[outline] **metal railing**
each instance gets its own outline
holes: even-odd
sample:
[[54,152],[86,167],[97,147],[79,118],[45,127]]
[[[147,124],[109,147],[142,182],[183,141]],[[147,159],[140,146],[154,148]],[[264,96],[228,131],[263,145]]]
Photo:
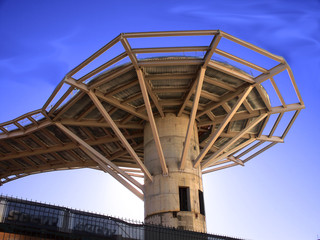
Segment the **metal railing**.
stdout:
[[92,240],[97,239],[128,240],[146,240],[150,239],[155,240],[192,240],[237,240],[238,238],[228,237],[189,231],[178,229],[146,224],[133,221],[125,221],[117,218],[56,206],[8,197],[0,196],[0,240],[10,240],[14,239],[21,240],[56,239],[81,240],[88,239]]

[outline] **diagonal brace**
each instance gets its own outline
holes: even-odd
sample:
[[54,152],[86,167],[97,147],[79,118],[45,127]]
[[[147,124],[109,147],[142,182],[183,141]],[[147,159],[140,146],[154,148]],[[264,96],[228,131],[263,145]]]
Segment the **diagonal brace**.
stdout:
[[192,135],[193,129],[194,124],[197,111],[200,97],[201,92],[206,68],[202,67],[200,70],[198,78],[196,91],[191,112],[187,129],[186,137],[185,138],[184,145],[182,153],[180,166],[180,170],[182,170],[185,168],[187,153],[189,149],[190,141]]
[[148,95],[145,83],[143,74],[141,69],[136,70],[140,86],[144,101],[147,112],[149,118],[149,122],[151,127],[152,132],[155,143],[158,153],[162,169],[164,175],[168,175],[168,168],[167,168],[162,148],[158,132],[154,118],[153,114]]
[[115,171],[139,188],[143,191],[144,191],[144,189],[142,185],[137,181],[131,177],[125,172],[109,160],[80,138],[70,130],[66,127],[60,123],[57,122],[54,124],[66,134],[79,144],[82,148],[86,149],[95,156],[97,157],[94,159],[98,164],[100,166],[105,170],[109,172],[104,165],[108,165],[110,167],[111,167],[110,171]]
[[230,121],[241,105],[246,98],[249,94],[253,88],[253,86],[249,86],[240,96],[237,102],[233,107],[232,109],[225,118],[223,122],[219,125],[219,127],[212,136],[206,145],[202,150],[196,159],[194,165],[195,168],[199,166],[201,164],[200,163],[215,142],[218,138],[224,129]]
[[233,144],[251,129],[264,119],[268,114],[266,113],[264,114],[263,114],[254,120],[245,128],[241,131],[234,137],[223,146],[220,149],[214,153],[207,159],[203,162],[202,167],[203,169],[214,163],[219,160],[216,157]]
[[149,178],[152,182],[152,177],[150,173],[138,156],[134,150],[128,142],[120,130],[112,119],[111,117],[101,103],[96,95],[91,91],[89,91],[88,94],[91,99],[101,114],[117,136],[131,156],[137,163],[148,179]]

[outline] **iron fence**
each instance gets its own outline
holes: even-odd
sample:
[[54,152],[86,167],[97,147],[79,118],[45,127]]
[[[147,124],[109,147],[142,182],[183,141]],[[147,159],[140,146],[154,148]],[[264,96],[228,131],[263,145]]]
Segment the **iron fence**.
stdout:
[[160,226],[131,221],[126,221],[116,218],[93,213],[90,213],[63,207],[40,203],[8,197],[0,196],[0,240],[31,240],[50,239],[75,240],[96,240],[100,239],[109,240],[185,240],[240,240],[238,238],[188,231]]

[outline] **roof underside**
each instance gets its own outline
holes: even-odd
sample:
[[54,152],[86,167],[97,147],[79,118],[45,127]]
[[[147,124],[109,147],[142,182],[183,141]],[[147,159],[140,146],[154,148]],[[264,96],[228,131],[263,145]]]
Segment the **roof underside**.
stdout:
[[[204,58],[179,56],[159,57],[138,60],[135,54],[143,50],[132,49],[124,39],[136,36],[123,34],[119,38],[126,51],[121,55],[130,57],[130,62],[114,67],[111,60],[104,66],[77,79],[71,77],[84,66],[73,69],[60,84],[42,109],[30,113],[0,125],[0,177],[2,183],[34,173],[63,169],[84,168],[88,167],[106,171],[99,161],[104,157],[131,176],[145,176],[145,172],[139,160],[143,163],[143,129],[146,121],[152,121],[148,112],[148,102],[154,117],[163,117],[168,113],[192,115],[194,110],[194,119],[197,123],[200,145],[203,156],[196,159],[205,172],[218,170],[230,166],[241,165],[260,153],[261,149],[245,159],[239,159],[261,144],[268,143],[265,149],[283,140],[297,115],[304,106],[293,80],[291,79],[300,101],[296,104],[286,104],[279,91],[275,90],[283,106],[272,106],[267,93],[260,83],[266,80],[273,81],[273,76],[287,69],[291,78],[291,71],[282,58],[268,53],[279,60],[278,65],[267,70],[262,68],[260,75],[253,76],[229,64],[205,58],[214,51],[222,53],[213,42],[206,49]],[[295,113],[281,136],[273,135],[283,115],[291,110]],[[269,134],[262,134],[271,114],[276,114],[278,119],[270,129]],[[54,98],[64,85],[70,87],[53,103]],[[217,36],[232,37],[213,30],[211,35],[217,40]],[[119,170],[109,166],[112,172],[119,174]],[[139,159],[133,156],[129,149],[133,149]],[[200,78],[202,82],[201,90],[197,91]],[[106,117],[104,111],[111,117],[111,123]],[[144,95],[144,89],[148,94],[149,100]],[[141,81],[145,82],[145,87],[141,87]],[[103,106],[103,110],[99,109],[99,104]],[[127,141],[121,139],[121,133]],[[259,54],[267,54],[260,50]],[[77,136],[70,135],[70,131]]]

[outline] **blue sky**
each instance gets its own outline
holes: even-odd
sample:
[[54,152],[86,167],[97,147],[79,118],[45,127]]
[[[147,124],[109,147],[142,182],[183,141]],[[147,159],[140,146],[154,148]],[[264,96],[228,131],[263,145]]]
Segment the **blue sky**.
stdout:
[[[121,32],[214,29],[220,29],[230,34],[284,57],[292,68],[298,86],[306,105],[306,109],[302,111],[285,140],[285,144],[279,144],[248,163],[246,167],[236,167],[204,176],[204,182],[208,232],[231,235],[251,239],[314,240],[320,232],[320,164],[318,136],[320,132],[319,122],[320,82],[318,71],[320,67],[320,0],[295,1],[277,0],[238,1],[234,0],[218,1],[103,1],[93,0],[89,1],[9,0],[0,1],[0,82],[1,86],[0,103],[0,122],[10,120],[27,112],[40,108],[66,73]],[[35,175],[5,184],[0,189],[0,193],[117,216],[143,220],[143,203],[105,173],[92,170],[76,170]]]

